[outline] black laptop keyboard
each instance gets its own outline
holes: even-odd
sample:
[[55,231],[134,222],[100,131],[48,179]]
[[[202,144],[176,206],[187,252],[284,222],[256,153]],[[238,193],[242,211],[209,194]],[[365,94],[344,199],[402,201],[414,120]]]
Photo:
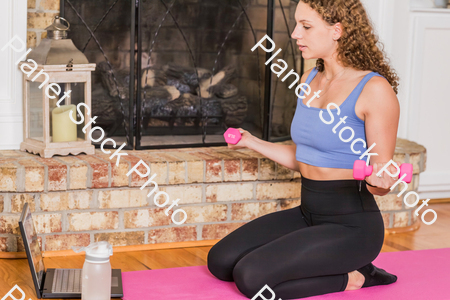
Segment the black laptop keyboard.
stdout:
[[52,288],[52,293],[81,293],[81,289],[82,271],[81,269],[55,269]]

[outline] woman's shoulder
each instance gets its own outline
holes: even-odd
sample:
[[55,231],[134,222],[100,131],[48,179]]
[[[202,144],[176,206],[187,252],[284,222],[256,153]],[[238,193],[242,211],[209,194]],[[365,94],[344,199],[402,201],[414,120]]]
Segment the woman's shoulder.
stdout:
[[[381,106],[385,105],[386,107],[395,106],[398,104],[398,99],[392,87],[386,78],[375,72],[374,73],[378,76],[373,76],[368,80],[363,89],[360,95],[361,101],[370,107],[374,105]],[[367,74],[373,73],[370,70]]]
[[393,90],[387,79],[383,76],[376,72],[369,70],[354,70],[354,77],[356,80],[358,82],[362,80],[368,75],[373,73],[374,77],[373,75],[366,83],[364,87],[363,92],[365,92],[365,94],[370,94],[375,91],[380,91],[387,92],[392,91],[393,93]]
[[376,72],[370,72],[367,74],[374,73],[375,76],[374,76],[367,81],[365,88],[366,91],[371,92],[380,92],[384,93],[393,94],[395,95],[395,93],[387,79],[378,73]]

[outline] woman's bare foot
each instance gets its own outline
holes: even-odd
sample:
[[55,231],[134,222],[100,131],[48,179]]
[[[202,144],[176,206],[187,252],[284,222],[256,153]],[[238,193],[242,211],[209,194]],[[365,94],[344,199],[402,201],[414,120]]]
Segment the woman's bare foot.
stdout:
[[345,291],[351,290],[355,290],[360,289],[363,285],[365,281],[365,277],[359,272],[355,270],[349,273],[348,274],[348,283],[346,288]]

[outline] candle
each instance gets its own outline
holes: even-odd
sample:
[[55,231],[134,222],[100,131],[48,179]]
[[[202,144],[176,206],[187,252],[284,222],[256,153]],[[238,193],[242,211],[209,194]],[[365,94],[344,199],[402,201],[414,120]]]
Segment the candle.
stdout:
[[53,142],[64,142],[77,141],[77,125],[70,119],[69,115],[72,110],[72,117],[76,120],[76,105],[63,105],[52,110],[52,132]]

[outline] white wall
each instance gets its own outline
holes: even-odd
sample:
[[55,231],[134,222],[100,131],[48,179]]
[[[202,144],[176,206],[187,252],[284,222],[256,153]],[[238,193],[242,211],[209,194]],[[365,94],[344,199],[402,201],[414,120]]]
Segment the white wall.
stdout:
[[450,9],[434,9],[432,0],[362,0],[374,24],[393,66],[400,78],[399,92],[398,96],[401,108],[401,115],[398,135],[421,144],[427,148],[427,167],[425,172],[421,174],[419,189],[421,198],[450,198],[450,159],[446,158],[450,151],[450,99],[448,86],[450,85],[450,57],[448,51],[450,47]]
[[421,177],[421,184],[419,190],[423,192],[423,196],[428,198],[435,197],[450,197],[450,119],[449,115],[450,109],[450,101],[449,90],[450,78],[449,74],[450,64],[448,49],[450,49],[450,8],[447,13],[414,13],[412,23],[415,28],[412,47],[413,53],[410,60],[411,70],[411,87],[409,96],[411,100],[409,109],[408,138],[426,146],[428,151],[427,156],[427,170]]
[[[19,149],[20,142],[23,140],[22,85],[22,74],[18,68],[14,63],[25,53],[25,50],[20,53],[17,53],[8,47],[4,51],[0,51],[0,145],[0,149]],[[18,35],[26,44],[27,20],[27,0],[1,0],[0,19],[0,50],[13,36]],[[15,44],[18,48],[20,44]]]

